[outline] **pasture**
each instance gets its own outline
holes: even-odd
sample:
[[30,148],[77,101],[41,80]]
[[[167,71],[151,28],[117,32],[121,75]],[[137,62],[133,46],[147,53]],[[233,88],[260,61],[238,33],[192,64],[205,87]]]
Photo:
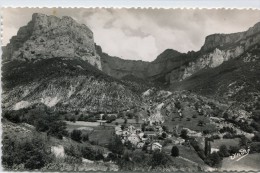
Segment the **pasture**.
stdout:
[[237,161],[237,159],[231,160],[230,157],[226,158],[223,159],[222,164],[221,170],[224,171],[244,171],[242,172],[249,171],[258,171],[260,170],[260,166],[259,162],[260,158],[260,153],[256,153],[254,154],[250,154],[241,159]]

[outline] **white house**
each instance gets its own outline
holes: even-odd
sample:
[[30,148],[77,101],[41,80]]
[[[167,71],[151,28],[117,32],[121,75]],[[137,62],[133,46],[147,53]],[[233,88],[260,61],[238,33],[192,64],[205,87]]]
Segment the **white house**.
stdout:
[[184,143],[185,141],[185,140],[179,137],[178,138],[173,140],[173,143],[176,145],[180,145]]
[[122,135],[123,133],[124,132],[120,129],[121,130],[117,130],[115,131],[116,135]]
[[143,148],[143,147],[145,143],[144,142],[140,142],[137,144],[137,148]]
[[128,131],[131,133],[135,133],[135,127],[132,125],[131,124],[128,128]]
[[144,134],[143,132],[142,132],[137,135],[141,138],[143,138]]
[[134,134],[132,134],[128,137],[128,141],[130,141],[133,145],[137,145],[141,140],[138,135]]
[[156,142],[152,144],[152,148],[150,148],[154,151],[155,150],[160,150],[161,152],[162,148],[162,145],[157,142]]
[[213,153],[214,152],[218,152],[220,150],[217,148],[211,148],[211,151],[209,152]]

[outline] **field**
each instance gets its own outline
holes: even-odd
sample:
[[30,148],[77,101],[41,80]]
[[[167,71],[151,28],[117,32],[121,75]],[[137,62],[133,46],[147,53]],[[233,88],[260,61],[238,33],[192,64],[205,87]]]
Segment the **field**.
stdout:
[[[201,165],[204,165],[204,161],[198,156],[196,152],[192,147],[188,147],[180,145],[177,145],[177,146],[179,150],[179,156],[183,158],[185,158],[191,161]],[[166,153],[171,154],[171,150],[173,145],[169,145],[163,148],[163,149]]]
[[240,138],[235,138],[233,139],[223,139],[213,140],[215,141],[211,143],[211,147],[214,148],[218,148],[222,145],[226,145],[227,147],[232,146],[238,146],[239,144]]
[[[182,127],[189,128],[191,130],[198,131],[202,132],[204,130],[208,130],[214,132],[216,130],[216,126],[212,124],[210,124],[210,122],[208,118],[203,116],[199,116],[199,114],[196,118],[192,118],[192,114],[190,114],[183,117],[185,118],[179,118],[176,113],[176,116],[174,113],[174,118],[167,117],[165,122],[164,123],[169,129],[170,130],[171,130],[177,126],[175,125],[179,125],[179,131]],[[202,126],[198,126],[198,124],[200,120],[204,122],[205,124]],[[191,120],[187,120],[188,117]]]
[[[143,122],[144,121],[140,119],[137,124],[136,119],[127,119],[127,123],[128,125],[131,124],[135,126],[136,127],[140,127]],[[114,125],[117,121],[118,124],[124,124],[124,122],[125,120],[121,118],[119,118],[112,122]]]
[[87,133],[89,136],[89,141],[93,142],[96,144],[105,146],[108,143],[112,136],[114,132],[114,125],[112,124],[105,124],[104,126],[100,126],[100,123],[98,122],[92,122],[76,121],[75,123],[67,121],[66,120],[67,126],[67,130],[70,131],[74,130],[75,129],[81,130],[83,133]]
[[222,164],[221,170],[230,171],[258,171],[260,170],[260,166],[259,162],[260,158],[260,153],[255,153],[257,154],[250,154],[246,156],[238,161],[234,160],[232,160],[229,158],[227,158],[223,159]]

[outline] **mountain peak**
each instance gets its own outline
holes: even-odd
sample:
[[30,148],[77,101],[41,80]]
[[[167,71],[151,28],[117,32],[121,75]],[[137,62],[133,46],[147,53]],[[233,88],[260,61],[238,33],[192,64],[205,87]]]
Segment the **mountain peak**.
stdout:
[[32,15],[32,19],[27,25],[20,28],[16,36],[12,37],[9,44],[4,48],[3,59],[6,60],[13,60],[13,59],[25,61],[54,58],[57,57],[67,58],[68,59],[79,58],[87,61],[101,70],[101,66],[100,57],[96,53],[95,49],[95,45],[93,37],[93,33],[86,25],[77,23],[75,20],[68,16],[64,16],[61,18],[52,15],[50,16],[43,14],[39,13],[35,13]]
[[180,55],[181,55],[181,53],[173,49],[167,49],[164,51],[158,56],[157,57],[153,62],[160,62],[165,61],[171,58],[174,58]]

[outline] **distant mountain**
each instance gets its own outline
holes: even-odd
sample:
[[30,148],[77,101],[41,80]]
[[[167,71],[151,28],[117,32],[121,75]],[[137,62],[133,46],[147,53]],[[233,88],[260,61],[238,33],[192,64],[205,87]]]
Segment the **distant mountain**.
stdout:
[[[9,109],[16,109],[40,102],[50,106],[55,106],[60,109],[74,110],[103,111],[113,112],[130,108],[140,104],[142,100],[140,93],[156,85],[171,90],[190,90],[204,95],[217,96],[224,96],[229,99],[246,99],[246,94],[253,95],[259,92],[258,82],[259,66],[260,21],[246,31],[232,34],[214,34],[206,37],[205,42],[200,51],[195,52],[181,53],[172,49],[168,49],[163,52],[152,62],[126,60],[109,55],[102,51],[101,47],[95,44],[92,31],[86,26],[78,23],[70,17],[57,17],[36,13],[32,15],[32,19],[27,25],[20,28],[16,36],[12,37],[9,44],[3,48],[3,106]],[[246,93],[241,96],[241,92]]]

